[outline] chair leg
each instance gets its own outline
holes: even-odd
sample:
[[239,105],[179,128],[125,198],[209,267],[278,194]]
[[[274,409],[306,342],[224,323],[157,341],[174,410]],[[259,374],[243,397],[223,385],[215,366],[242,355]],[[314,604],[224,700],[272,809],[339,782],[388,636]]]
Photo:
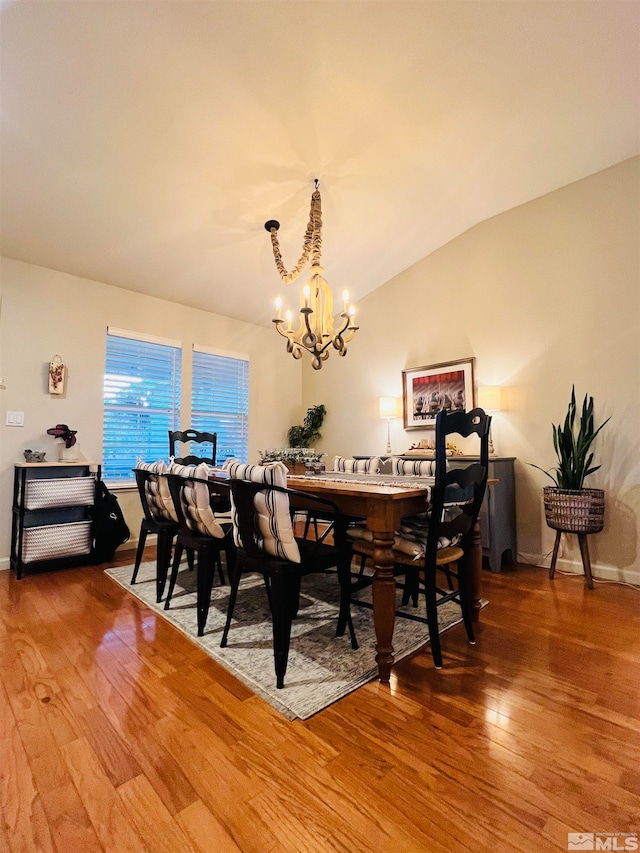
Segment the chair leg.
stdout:
[[311,518],[308,512],[307,511],[305,522],[303,534],[303,538],[307,540],[311,522]]
[[218,569],[221,585],[226,585],[226,581],[222,565],[222,558],[221,560],[222,549],[217,549],[215,557],[215,563]]
[[289,603],[292,620],[296,618],[298,613],[300,599],[301,577],[302,576],[298,575],[292,578],[290,590],[289,591]]
[[271,578],[272,598],[272,616],[274,661],[276,677],[276,686],[278,690],[284,687],[284,678],[287,668],[292,619],[292,605],[296,597],[296,585],[291,583],[294,579],[279,572],[275,572]]
[[189,571],[194,571],[195,565],[195,557],[193,549],[189,548],[187,551],[187,558]]
[[171,559],[171,551],[173,543],[174,534],[166,529],[160,529],[157,538],[157,552],[156,599],[157,604],[161,602],[165,587]]
[[340,585],[340,607],[338,621],[336,629],[336,637],[342,637],[347,626],[349,629],[350,638],[352,650],[356,650],[359,647],[352,619],[350,604],[351,598],[351,579],[350,564],[340,564],[337,566],[338,578]]
[[147,536],[147,530],[141,525],[134,569],[130,583],[131,585],[135,584],[142,559]]
[[184,548],[182,544],[176,543],[174,554],[168,591],[164,606],[164,610],[168,610],[170,606],[170,602],[172,597]]
[[271,613],[272,609],[272,599],[271,586],[270,579],[264,574],[264,584],[268,602],[269,610]]
[[366,564],[368,558],[366,554],[360,554],[360,563],[358,573],[351,572],[351,563],[349,566],[349,572],[351,580],[351,592],[352,594],[370,585],[372,581],[372,577],[368,577],[363,573],[365,572]]
[[456,566],[458,581],[458,588],[463,620],[469,643],[473,645],[475,642],[472,617],[473,613],[473,605],[469,589],[467,568],[464,563]]
[[429,630],[430,642],[433,660],[436,668],[442,668],[442,658],[438,622],[436,592],[434,570],[426,567],[425,572],[425,590],[427,621]]
[[236,548],[232,538],[227,538],[224,548],[226,566],[229,577],[229,582],[231,585],[231,579],[235,568],[236,556]]
[[412,607],[418,607],[419,581],[418,569],[405,566],[405,577],[404,586],[401,604],[405,607],[411,599]]
[[450,566],[452,564],[444,564],[438,567],[445,575],[447,580],[449,592],[454,590],[453,579]]
[[205,546],[198,548],[197,562],[197,635],[201,637],[204,633],[210,602],[211,592],[213,585],[213,576],[215,569],[215,555],[210,547]]
[[314,534],[316,541],[319,537],[319,532],[317,519],[314,515],[313,520],[311,516],[307,511],[303,535],[303,539],[307,539],[310,529],[311,523],[313,523],[314,529]]
[[236,561],[234,564],[233,569],[229,568],[230,582],[231,586],[226,620],[220,644],[220,648],[227,647],[228,635],[232,619],[240,580],[242,572]]

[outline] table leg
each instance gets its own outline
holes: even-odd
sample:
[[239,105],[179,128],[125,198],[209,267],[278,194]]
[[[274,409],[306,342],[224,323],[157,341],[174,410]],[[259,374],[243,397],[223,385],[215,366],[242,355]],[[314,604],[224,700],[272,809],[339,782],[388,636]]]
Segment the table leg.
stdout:
[[392,643],[395,619],[395,608],[396,586],[393,571],[394,562],[392,552],[393,540],[393,533],[387,534],[376,534],[373,539],[374,547],[373,555],[374,573],[372,594],[373,598],[373,614],[376,637],[376,660],[379,672],[379,680],[383,683],[388,683],[390,679],[390,673],[394,660]]

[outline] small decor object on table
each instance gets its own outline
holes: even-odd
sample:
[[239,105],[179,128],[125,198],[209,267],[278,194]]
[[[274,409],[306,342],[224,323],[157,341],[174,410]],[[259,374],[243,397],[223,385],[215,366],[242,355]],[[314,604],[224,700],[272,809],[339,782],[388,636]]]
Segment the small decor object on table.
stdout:
[[557,531],[549,574],[550,579],[554,577],[560,541],[562,532],[577,534],[588,588],[594,589],[586,535],[602,531],[604,522],[605,494],[601,489],[583,488],[584,478],[600,469],[600,465],[592,466],[593,454],[590,449],[598,434],[610,419],[606,419],[597,429],[594,425],[594,397],[584,397],[577,435],[575,434],[576,412],[575,388],[573,387],[564,425],[553,425],[553,442],[559,465],[551,473],[530,462],[548,476],[556,485],[543,488],[546,524]]
[[24,454],[25,461],[29,463],[41,463],[45,461],[46,452],[42,451],[34,451],[30,449],[25,449]]
[[79,457],[79,449],[76,437],[77,431],[70,429],[68,425],[64,424],[58,424],[54,427],[47,430],[47,434],[51,435],[58,439],[59,448],[58,449],[59,461],[66,462],[77,461]]

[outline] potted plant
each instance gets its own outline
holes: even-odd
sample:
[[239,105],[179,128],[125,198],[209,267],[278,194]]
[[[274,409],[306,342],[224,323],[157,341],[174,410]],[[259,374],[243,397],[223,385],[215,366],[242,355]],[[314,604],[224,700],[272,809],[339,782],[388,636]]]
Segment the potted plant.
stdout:
[[599,532],[603,528],[604,514],[604,490],[584,488],[584,479],[599,469],[600,465],[592,465],[594,454],[591,448],[597,436],[610,419],[609,417],[595,429],[593,409],[594,405],[593,398],[585,395],[576,433],[576,407],[575,388],[572,387],[571,398],[563,425],[553,425],[553,443],[559,464],[550,472],[534,465],[551,479],[555,485],[543,488],[546,523],[552,528],[560,532],[589,533]]
[[78,431],[72,430],[65,424],[57,424],[56,426],[47,430],[47,434],[53,436],[59,440],[59,461],[76,461],[79,455],[76,436]]
[[288,440],[291,448],[310,448],[321,436],[319,430],[323,422],[326,411],[325,406],[321,404],[313,406],[308,409],[302,425],[295,425],[290,428],[287,435]]

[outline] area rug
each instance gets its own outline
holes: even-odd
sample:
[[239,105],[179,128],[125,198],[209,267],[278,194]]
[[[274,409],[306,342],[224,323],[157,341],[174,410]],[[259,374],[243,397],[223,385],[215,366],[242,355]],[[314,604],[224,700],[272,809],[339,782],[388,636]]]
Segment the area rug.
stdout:
[[[188,570],[186,563],[179,573],[169,611],[155,601],[155,562],[142,562],[135,586],[130,586],[133,565],[107,569],[106,574],[185,634],[208,654],[288,719],[306,719],[376,677],[378,672],[375,660],[375,638],[371,608],[353,605],[352,612],[359,648],[352,651],[347,630],[342,638],[335,637],[338,610],[339,588],[335,575],[310,575],[303,579],[299,611],[293,625],[290,651],[284,689],[276,690],[273,656],[271,623],[263,580],[256,574],[242,579],[226,649],[219,646],[225,621],[230,587],[214,585],[204,636],[196,637],[196,573]],[[398,661],[425,645],[429,638],[427,624],[397,617],[394,635],[394,657]],[[449,603],[439,608],[440,631],[446,630],[461,621],[459,606]],[[357,593],[364,600],[371,601],[371,587]]]

